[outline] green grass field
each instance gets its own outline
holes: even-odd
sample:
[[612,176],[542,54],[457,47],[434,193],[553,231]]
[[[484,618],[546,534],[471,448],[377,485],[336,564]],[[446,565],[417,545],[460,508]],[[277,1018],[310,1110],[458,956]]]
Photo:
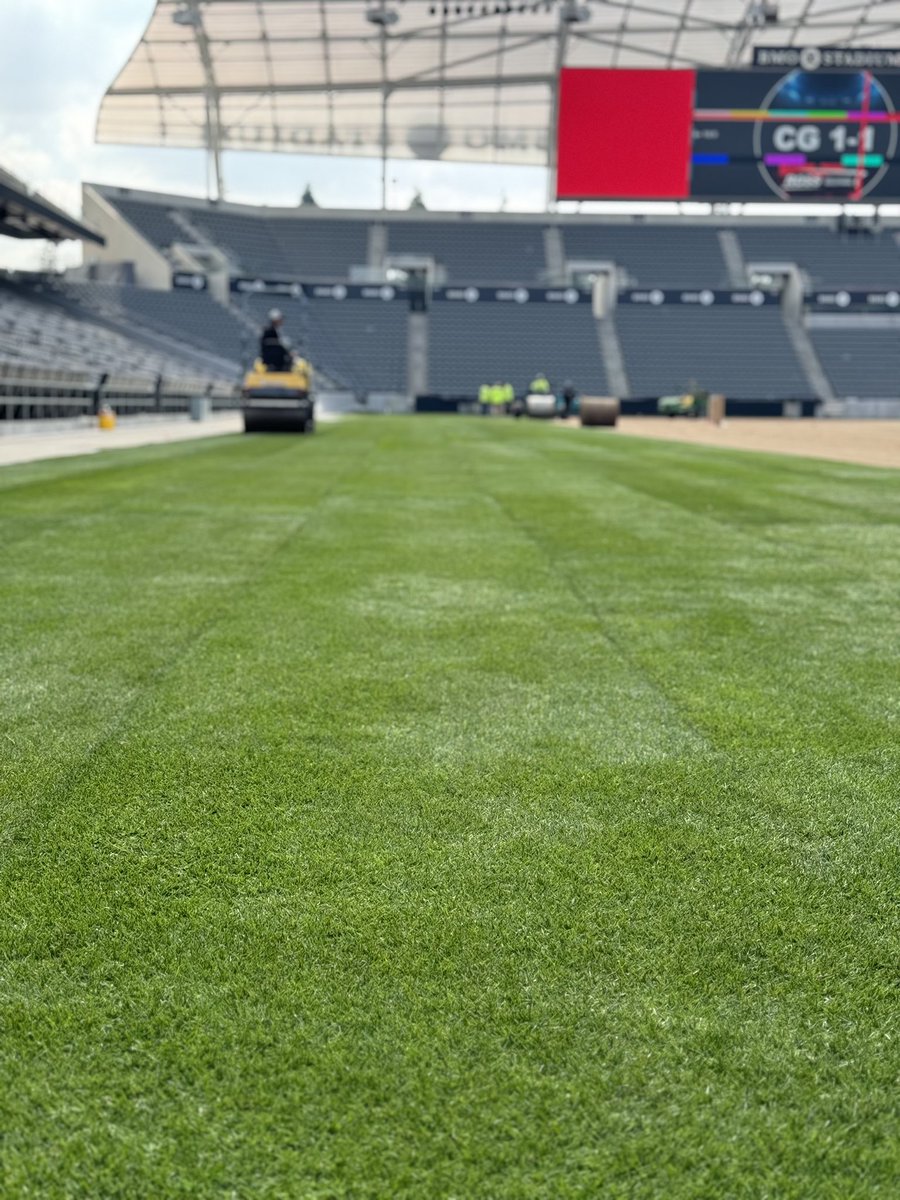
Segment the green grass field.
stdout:
[[313,438],[234,438],[13,468],[0,472],[2,883],[0,887],[0,1196],[48,1198],[549,1198],[892,1198],[898,1195],[898,967],[900,472],[634,441],[614,434],[460,418],[368,418],[325,427]]

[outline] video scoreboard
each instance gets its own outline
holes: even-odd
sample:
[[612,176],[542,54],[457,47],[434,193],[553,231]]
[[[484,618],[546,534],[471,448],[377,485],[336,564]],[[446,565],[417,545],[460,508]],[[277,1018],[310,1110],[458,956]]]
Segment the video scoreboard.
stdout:
[[[561,72],[557,150],[557,198],[562,199],[627,199],[873,202],[900,199],[900,52],[827,52],[809,48],[793,52],[796,66],[694,71],[565,69]],[[773,61],[779,53],[772,51],[760,61]]]

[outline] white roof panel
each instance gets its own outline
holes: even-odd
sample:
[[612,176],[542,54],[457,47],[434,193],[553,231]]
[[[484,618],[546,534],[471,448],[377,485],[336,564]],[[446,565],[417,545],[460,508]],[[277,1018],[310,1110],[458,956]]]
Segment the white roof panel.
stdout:
[[900,0],[778,0],[778,23],[760,25],[758,0],[181,0],[159,0],[142,39],[104,98],[97,123],[97,140],[123,144],[233,148],[473,161],[542,164],[546,161],[555,80],[559,66],[720,66],[748,63],[755,45],[893,45],[900,34]]

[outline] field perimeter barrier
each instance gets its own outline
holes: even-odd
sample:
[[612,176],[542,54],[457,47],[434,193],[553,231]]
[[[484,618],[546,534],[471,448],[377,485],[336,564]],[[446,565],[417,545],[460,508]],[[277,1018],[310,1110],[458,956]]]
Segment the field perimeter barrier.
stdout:
[[0,363],[0,419],[9,421],[47,417],[63,417],[97,413],[102,405],[109,405],[121,412],[187,412],[198,397],[206,397],[212,410],[239,408],[240,398],[237,384],[195,376],[163,377],[130,377],[20,364]]

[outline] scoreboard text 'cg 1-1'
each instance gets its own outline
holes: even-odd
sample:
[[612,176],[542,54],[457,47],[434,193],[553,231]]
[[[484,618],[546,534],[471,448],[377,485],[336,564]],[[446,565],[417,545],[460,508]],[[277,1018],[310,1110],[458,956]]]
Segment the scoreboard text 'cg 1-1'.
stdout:
[[[855,202],[900,199],[900,114],[900,51],[805,50],[757,50],[757,61],[767,65],[745,70],[695,70],[563,69],[560,79],[557,167],[558,199],[762,200]],[[767,64],[784,59],[787,69]]]

